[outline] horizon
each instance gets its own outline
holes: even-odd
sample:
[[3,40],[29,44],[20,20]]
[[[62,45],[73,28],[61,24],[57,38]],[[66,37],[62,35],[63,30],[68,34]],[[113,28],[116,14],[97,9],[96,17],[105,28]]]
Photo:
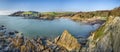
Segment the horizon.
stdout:
[[17,11],[31,11],[46,12],[78,12],[83,11],[83,12],[87,11],[91,11],[104,10],[109,10],[113,9],[117,7],[120,7],[120,0],[90,0],[92,1],[86,0],[0,0],[0,15],[5,15],[16,12]]

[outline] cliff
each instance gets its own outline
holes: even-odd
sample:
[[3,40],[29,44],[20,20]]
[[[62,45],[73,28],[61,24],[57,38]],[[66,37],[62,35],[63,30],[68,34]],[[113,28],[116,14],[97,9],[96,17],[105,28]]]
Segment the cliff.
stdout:
[[93,33],[92,34],[89,38],[88,44],[89,46],[89,48],[87,48],[87,51],[92,52],[120,52],[120,40],[119,42],[120,38],[120,31],[119,33],[120,29],[120,23],[119,23],[120,21],[120,17],[114,17],[112,16],[108,18],[105,24],[102,25],[98,30]]

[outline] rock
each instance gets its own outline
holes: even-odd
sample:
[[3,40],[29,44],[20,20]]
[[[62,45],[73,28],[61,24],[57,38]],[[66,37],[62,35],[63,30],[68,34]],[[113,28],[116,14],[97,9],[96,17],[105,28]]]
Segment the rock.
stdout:
[[24,45],[22,45],[21,48],[21,50],[19,51],[23,52],[27,52],[28,51],[26,46]]
[[26,43],[26,45],[28,49],[28,51],[30,51],[34,52],[35,50],[35,45],[29,40],[27,40]]
[[17,39],[18,38],[13,38],[12,41],[12,46],[19,47],[24,43],[24,40],[19,38]]
[[54,51],[52,52],[68,52],[68,50],[67,49],[63,47],[58,46],[52,50]]
[[42,50],[46,48],[41,44],[37,44],[37,52],[44,51]]
[[59,38],[58,36],[55,40],[55,43],[60,46],[64,47],[68,50],[71,51],[75,50],[79,50],[81,47],[81,46],[75,37],[70,34],[66,29]]
[[11,35],[14,35],[14,32],[10,32],[7,34]]
[[120,22],[119,24],[120,20],[120,17],[116,17],[110,16],[104,25],[99,28],[98,30],[91,34],[93,35],[89,37],[89,39],[88,44],[90,46],[86,49],[90,52],[120,52],[120,40],[119,42],[120,38],[120,31],[119,33],[120,29]]
[[52,45],[54,43],[50,41],[51,40],[46,40],[46,45]]
[[19,32],[15,30],[14,32],[16,33],[20,33]]
[[79,38],[77,38],[81,45],[81,46],[85,46],[87,42],[87,38],[81,37]]
[[79,21],[83,19],[81,18],[80,18],[79,14],[76,14],[70,18],[75,21]]
[[23,38],[23,33],[19,32],[20,33],[16,33],[16,37],[19,38]]
[[41,52],[54,52],[49,48],[46,49]]
[[39,37],[37,40],[37,43],[43,44],[43,43]]
[[1,27],[6,27],[3,25],[1,25]]
[[3,36],[5,34],[2,32],[0,32],[0,36]]

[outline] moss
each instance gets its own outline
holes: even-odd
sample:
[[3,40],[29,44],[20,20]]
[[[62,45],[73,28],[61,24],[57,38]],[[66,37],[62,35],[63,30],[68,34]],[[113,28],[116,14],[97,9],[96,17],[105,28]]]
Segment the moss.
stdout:
[[96,31],[93,39],[95,40],[102,36],[103,34],[104,36],[105,25],[102,26]]
[[93,33],[95,34],[93,39],[95,40],[104,35],[105,35],[105,32],[104,32],[107,27],[108,29],[108,24],[110,24],[114,18],[110,17],[106,17],[106,21],[104,25],[102,26],[96,31]]

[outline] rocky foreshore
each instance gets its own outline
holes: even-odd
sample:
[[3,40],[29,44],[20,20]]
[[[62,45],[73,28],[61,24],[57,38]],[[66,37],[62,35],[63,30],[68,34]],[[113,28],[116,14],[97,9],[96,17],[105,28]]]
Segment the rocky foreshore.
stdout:
[[71,51],[75,52],[79,52],[82,45],[81,43],[80,45],[80,42],[66,30],[64,31],[62,35],[57,37],[57,38],[54,39],[56,40],[51,40],[47,38],[41,38],[39,37],[31,39],[24,37],[25,36],[21,33],[17,31],[11,32],[6,32],[6,28],[2,25],[0,28],[0,52],[67,52]]

